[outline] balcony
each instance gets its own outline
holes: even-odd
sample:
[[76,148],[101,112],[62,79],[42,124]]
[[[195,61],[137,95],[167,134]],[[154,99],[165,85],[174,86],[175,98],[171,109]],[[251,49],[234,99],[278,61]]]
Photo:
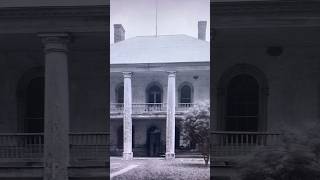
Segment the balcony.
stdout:
[[[34,163],[41,166],[43,162],[44,150],[44,137],[43,133],[0,133],[0,163],[7,163],[12,162],[21,164],[22,163]],[[70,133],[70,162],[71,166],[75,166],[83,164],[101,165],[105,166],[105,163],[107,159],[108,148],[107,144],[108,134],[104,132],[96,132],[92,133]]]
[[256,148],[260,147],[265,148],[275,148],[280,142],[280,133],[260,132],[245,132],[223,131],[212,131],[211,134],[211,155],[213,159],[217,161],[221,160],[226,161],[231,160],[239,156],[245,155],[251,152]]
[[[132,114],[135,115],[166,115],[167,108],[167,104],[165,103],[133,103],[132,106]],[[119,115],[117,116],[122,116],[123,112],[123,103],[111,103],[110,106],[110,114],[114,116]],[[182,114],[188,110],[190,108],[194,106],[194,104],[192,103],[178,103],[176,107],[176,114]]]

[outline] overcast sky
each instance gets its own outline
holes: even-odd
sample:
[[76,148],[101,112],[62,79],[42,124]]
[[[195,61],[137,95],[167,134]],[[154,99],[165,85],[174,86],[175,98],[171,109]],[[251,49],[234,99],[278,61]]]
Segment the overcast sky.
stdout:
[[[186,34],[194,37],[198,37],[197,22],[200,20],[207,20],[207,36],[206,40],[209,41],[210,33],[209,34],[210,26],[210,9],[209,0],[158,0],[158,35]],[[111,8],[110,25],[110,43],[113,43],[114,38],[113,33],[114,33],[113,24],[121,24],[124,26],[126,39],[137,36],[155,35],[156,20],[155,15],[156,0],[111,0],[110,2]]]

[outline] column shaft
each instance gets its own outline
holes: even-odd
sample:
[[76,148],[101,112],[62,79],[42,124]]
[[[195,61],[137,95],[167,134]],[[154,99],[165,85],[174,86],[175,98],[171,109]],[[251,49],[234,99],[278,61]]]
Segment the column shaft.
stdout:
[[68,71],[68,61],[66,52],[67,50],[67,44],[68,36],[65,34],[48,34],[44,35],[41,35],[44,45],[45,51],[45,112],[44,135],[44,180],[68,180],[69,153],[69,94]]
[[123,147],[123,159],[126,160],[130,160],[133,158],[132,145],[132,95],[131,76],[132,74],[129,72],[125,72],[123,73],[124,79],[124,108],[123,131],[124,144]]
[[175,157],[175,103],[176,99],[175,76],[176,78],[175,72],[169,72],[168,76],[167,103],[167,111],[166,130],[166,159],[174,159]]

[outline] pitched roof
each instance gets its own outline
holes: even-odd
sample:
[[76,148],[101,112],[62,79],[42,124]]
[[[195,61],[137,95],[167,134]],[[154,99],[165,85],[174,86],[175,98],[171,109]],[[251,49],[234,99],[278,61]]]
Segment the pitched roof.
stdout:
[[184,35],[161,35],[159,36],[139,36],[122,41],[111,45],[111,50],[110,52],[111,56],[110,60],[110,64],[124,64],[147,63],[166,63],[189,62],[210,62],[210,43],[190,36]]

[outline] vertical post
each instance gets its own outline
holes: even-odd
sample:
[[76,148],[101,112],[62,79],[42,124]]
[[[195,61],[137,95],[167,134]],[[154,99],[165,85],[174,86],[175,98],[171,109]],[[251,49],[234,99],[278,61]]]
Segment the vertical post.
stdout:
[[122,141],[124,142],[123,149],[123,159],[126,160],[130,160],[133,158],[132,145],[132,94],[131,79],[132,73],[130,72],[123,72],[124,82],[124,108],[123,131],[124,134],[123,135],[124,140]]
[[68,180],[69,152],[69,95],[68,68],[67,49],[67,45],[69,38],[67,34],[41,34],[40,36],[44,45],[45,57],[45,112],[44,135],[44,180]]
[[175,157],[175,103],[176,97],[175,90],[176,92],[175,83],[176,73],[175,71],[171,71],[167,73],[169,74],[168,75],[167,102],[167,111],[166,130],[166,159],[174,159]]

